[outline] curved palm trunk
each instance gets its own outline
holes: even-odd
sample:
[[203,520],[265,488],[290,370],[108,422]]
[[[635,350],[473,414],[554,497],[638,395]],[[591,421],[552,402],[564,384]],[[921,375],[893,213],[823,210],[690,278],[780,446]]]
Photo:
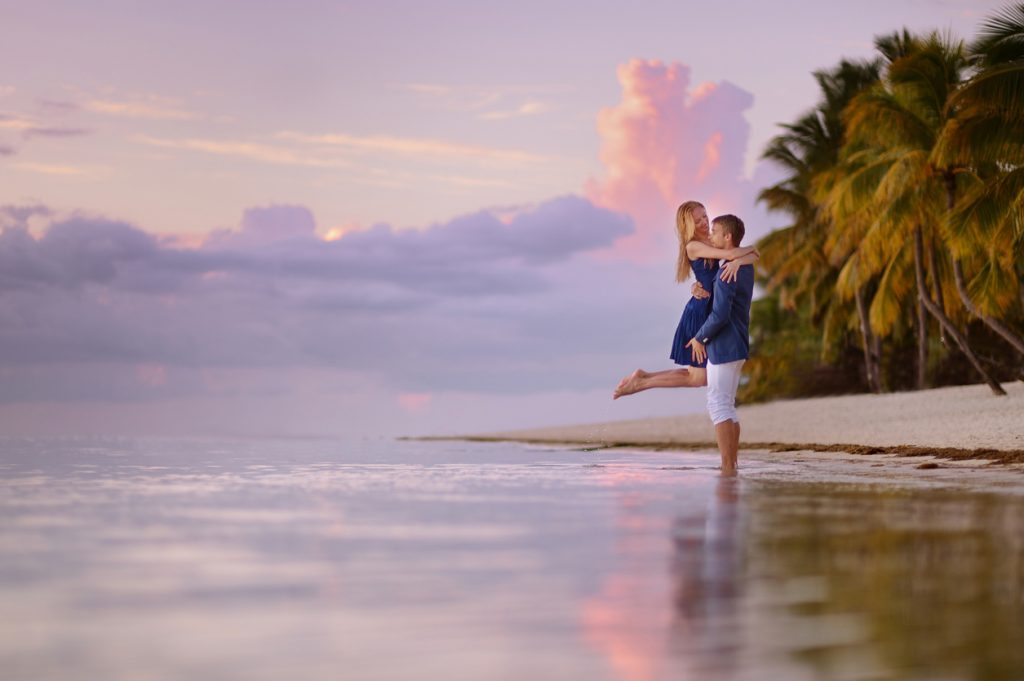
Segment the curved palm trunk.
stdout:
[[[923,276],[921,281],[918,281],[917,316],[917,372],[916,389],[921,390],[927,388],[927,365],[928,353],[927,330],[927,314],[922,300],[927,295],[927,291],[923,287]],[[915,257],[915,269],[920,265]]]
[[867,382],[870,390],[875,393],[881,393],[880,376],[877,358],[874,353],[875,345],[864,300],[862,288],[857,288],[855,296],[856,304],[860,325],[864,355]]
[[954,274],[957,290],[964,305],[971,314],[978,318],[1013,346],[1020,354],[1024,355],[1024,340],[999,320],[984,314],[974,305],[969,296],[961,264],[958,259],[953,259]]
[[[881,359],[882,353],[881,340],[877,334],[873,334],[873,355],[875,359],[876,381],[880,392],[886,391],[887,387],[883,381],[883,375],[881,367]],[[1024,379],[1024,373],[1022,373],[1022,379]]]
[[[953,262],[954,277],[957,290],[963,304],[970,314],[978,318],[990,328],[1006,340],[1020,353],[1024,356],[1024,340],[1000,321],[981,312],[972,302],[969,295],[960,261],[954,257]],[[956,183],[954,174],[947,171],[944,176],[947,204],[947,210],[952,211],[955,205],[956,195]],[[936,276],[936,285],[938,281]]]
[[[934,240],[931,240],[929,246],[929,254],[930,266],[937,305],[945,312],[945,308],[944,295],[941,283],[938,264],[938,258],[937,251]],[[940,324],[939,330],[940,336],[940,341],[944,346],[948,347],[949,343],[946,337],[944,330]]]
[[914,232],[915,273],[920,301],[931,315],[943,326],[987,384],[995,395],[1007,395],[1004,389],[986,371],[967,343],[967,341],[931,298],[927,292],[922,261],[923,257],[923,239],[920,226],[916,226]]

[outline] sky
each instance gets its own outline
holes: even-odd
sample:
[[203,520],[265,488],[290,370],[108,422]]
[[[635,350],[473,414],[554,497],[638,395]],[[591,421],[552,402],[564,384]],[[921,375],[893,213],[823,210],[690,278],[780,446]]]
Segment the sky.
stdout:
[[732,211],[747,220],[749,243],[785,222],[754,205],[757,190],[779,177],[758,155],[772,136],[816,102],[813,70],[872,55],[872,37],[901,28],[947,30],[967,39],[1003,3],[947,0],[720,2],[265,2],[0,2],[0,196],[0,434],[379,436],[458,433],[695,412],[703,407],[703,391],[654,391],[613,402],[609,394],[621,377],[638,366],[663,370],[688,287],[674,284],[674,208],[687,198],[702,200],[712,215]]

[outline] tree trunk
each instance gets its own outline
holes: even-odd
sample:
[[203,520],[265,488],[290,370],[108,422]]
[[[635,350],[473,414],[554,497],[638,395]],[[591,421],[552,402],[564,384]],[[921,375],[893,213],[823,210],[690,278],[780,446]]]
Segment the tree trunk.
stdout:
[[947,202],[947,212],[951,212],[955,206],[956,194],[956,177],[955,172],[951,169],[946,169],[942,174]]
[[[876,334],[873,334],[873,353],[875,360],[874,366],[876,373],[876,384],[878,385],[880,393],[886,391],[887,386],[883,384],[881,365],[881,359],[882,353],[880,337]],[[1024,380],[1024,373],[1022,373],[1022,380]]]
[[867,382],[871,392],[880,393],[881,389],[879,384],[876,358],[873,355],[874,344],[868,316],[863,296],[863,288],[858,288],[855,295],[856,305],[860,324]]
[[953,263],[954,274],[957,290],[964,305],[971,314],[980,319],[994,331],[1005,339],[1020,353],[1024,356],[1024,340],[999,320],[984,314],[974,305],[969,296],[960,260],[954,258]]
[[1006,395],[1000,384],[993,379],[984,368],[967,343],[966,339],[956,328],[944,313],[929,296],[927,291],[922,263],[923,257],[923,239],[920,225],[914,231],[915,274],[920,301],[931,315],[943,326],[987,384],[995,395]]
[[[946,196],[946,203],[947,213],[951,213],[955,206],[956,198],[956,177],[955,173],[947,169],[943,174]],[[945,311],[944,298],[942,291],[937,264],[937,257],[934,240],[931,245],[931,263],[933,275],[933,280],[936,290],[936,299],[940,307]],[[941,323],[940,328],[941,339],[944,345],[948,348],[948,343],[944,335]]]
[[[939,271],[937,250],[935,246],[934,239],[929,243],[929,259],[931,272],[931,276],[935,294],[935,300],[940,308],[945,312],[944,296]],[[949,348],[949,343],[945,335],[943,327],[939,325],[940,341],[945,347]]]
[[[922,390],[927,388],[927,367],[928,353],[927,330],[927,319],[926,312],[923,302],[923,297],[927,295],[927,290],[923,288],[923,276],[917,282],[917,342],[916,389]],[[922,267],[915,252],[915,271]]]
[[[925,310],[925,304],[922,300],[922,296],[927,295],[927,292],[922,289],[922,285],[919,282],[918,287],[918,389],[923,390],[928,387],[928,314]],[[914,259],[914,268],[919,266],[918,260]]]

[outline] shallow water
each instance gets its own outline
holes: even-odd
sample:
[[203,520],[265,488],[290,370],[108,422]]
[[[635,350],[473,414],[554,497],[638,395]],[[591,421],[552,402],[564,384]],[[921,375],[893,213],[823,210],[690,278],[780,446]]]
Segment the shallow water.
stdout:
[[1,440],[0,445],[0,665],[4,679],[629,679],[1023,679],[1024,666],[1024,496],[937,485],[874,483],[848,476],[826,484],[805,466],[749,463],[738,480],[719,478],[713,453],[579,452],[516,445],[366,441]]

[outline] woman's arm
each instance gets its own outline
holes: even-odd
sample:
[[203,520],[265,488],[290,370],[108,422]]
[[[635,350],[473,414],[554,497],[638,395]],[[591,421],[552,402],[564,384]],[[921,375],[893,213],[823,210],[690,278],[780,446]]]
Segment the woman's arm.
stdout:
[[736,281],[740,267],[746,265],[754,265],[759,259],[759,252],[754,251],[734,260],[728,262],[722,267],[720,276],[723,281],[730,282]]
[[686,248],[687,254],[691,259],[702,258],[709,258],[729,260],[735,260],[757,251],[754,246],[748,246],[729,249],[719,249],[699,241],[694,240],[687,243]]
[[738,258],[732,260],[732,262],[739,266],[750,264],[751,265],[756,264],[759,260],[759,253],[756,249]]

